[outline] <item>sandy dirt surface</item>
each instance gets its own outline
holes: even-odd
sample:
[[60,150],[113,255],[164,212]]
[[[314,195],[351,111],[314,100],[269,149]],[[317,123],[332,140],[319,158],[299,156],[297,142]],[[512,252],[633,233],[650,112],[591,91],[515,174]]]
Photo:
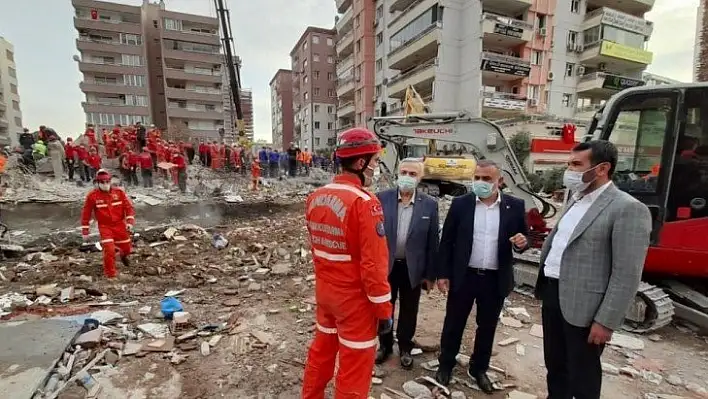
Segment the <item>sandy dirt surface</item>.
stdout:
[[[181,225],[170,240],[159,231],[144,235],[143,241],[138,242],[131,266],[121,268],[122,278],[108,282],[100,276],[100,253],[81,253],[75,247],[54,249],[51,258],[9,259],[1,264],[0,295],[10,292],[21,293],[33,302],[37,297],[37,287],[48,284],[85,290],[89,295],[60,304],[56,296],[48,305],[34,304],[28,307],[17,307],[2,318],[16,320],[85,313],[107,308],[124,316],[109,328],[98,348],[119,347],[124,341],[147,343],[151,337],[138,333],[137,326],[149,322],[168,325],[159,313],[159,304],[168,290],[184,290],[176,296],[190,316],[191,325],[170,335],[179,336],[186,331],[212,325],[199,335],[178,343],[167,352],[144,352],[123,356],[112,366],[102,365],[91,371],[103,389],[100,398],[299,398],[306,351],[314,330],[313,271],[302,218],[302,205],[273,211],[266,210],[241,216],[206,231],[195,226]],[[670,326],[649,337],[638,337],[645,348],[632,350],[609,345],[602,359],[608,366],[603,388],[603,398],[659,398],[655,394],[668,394],[697,399],[708,385],[708,345],[706,339],[683,327]],[[518,342],[505,346],[496,345],[492,364],[506,372],[501,381],[514,386],[488,397],[503,398],[514,389],[545,398],[545,372],[541,339],[529,334],[532,324],[540,324],[539,302],[515,293],[508,300],[505,315],[519,323],[518,328],[499,324],[496,343],[515,337]],[[402,383],[422,376],[435,374],[420,367],[422,363],[435,359],[435,351],[416,356],[416,367],[411,371],[402,371],[395,356],[378,370],[382,383],[372,387],[372,396],[378,398],[383,393],[396,398],[387,388],[402,391]],[[422,297],[417,338],[426,348],[438,344],[444,316],[445,297],[436,291]],[[461,353],[469,355],[473,344],[474,314],[469,319]],[[86,389],[75,384],[61,394],[60,398],[85,398]],[[460,382],[451,386],[451,390],[464,392],[469,397],[487,397]],[[211,245],[213,233],[221,233],[231,244],[219,251]],[[513,319],[508,309],[524,307],[530,316]],[[203,343],[215,341],[207,356],[201,353]],[[456,377],[465,382],[464,367],[457,367]],[[115,302],[110,306],[92,306],[106,299]],[[633,376],[618,373],[622,367],[630,367]],[[144,306],[150,306],[150,312],[140,312]],[[121,327],[135,335],[120,333]]]

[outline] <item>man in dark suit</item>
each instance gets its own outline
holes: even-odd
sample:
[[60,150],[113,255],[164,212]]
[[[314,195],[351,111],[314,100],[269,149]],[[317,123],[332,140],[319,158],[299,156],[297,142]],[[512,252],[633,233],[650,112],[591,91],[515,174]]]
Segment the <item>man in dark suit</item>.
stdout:
[[[383,191],[377,195],[382,205],[384,217],[384,224],[389,252],[389,281],[391,288],[391,302],[395,305],[396,299],[399,299],[399,314],[396,333],[402,367],[409,369],[413,366],[413,359],[411,355],[421,292],[422,288],[431,289],[437,274],[435,268],[439,234],[438,202],[428,195],[416,192],[416,188],[423,174],[423,164],[416,159],[406,159],[401,162],[397,184],[399,188]],[[392,331],[379,337],[380,345],[376,360],[378,364],[385,362],[392,353],[394,340]]]
[[477,165],[471,193],[453,199],[445,221],[439,249],[440,257],[438,288],[444,293],[448,292],[445,319],[441,339],[441,350],[436,380],[443,385],[449,385],[467,320],[475,301],[477,305],[476,314],[477,329],[468,374],[484,392],[490,393],[494,390],[486,372],[489,367],[495,331],[504,301],[514,286],[512,249],[521,252],[527,248],[527,230],[524,201],[498,192],[502,180],[500,168],[494,162],[482,160]]

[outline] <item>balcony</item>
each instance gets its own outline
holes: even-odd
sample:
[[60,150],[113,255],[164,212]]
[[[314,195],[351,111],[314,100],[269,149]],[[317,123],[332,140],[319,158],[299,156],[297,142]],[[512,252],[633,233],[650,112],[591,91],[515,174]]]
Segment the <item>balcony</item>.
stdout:
[[0,127],[7,128],[9,127],[9,123],[7,119],[4,117],[0,116]]
[[506,15],[518,15],[522,13],[530,8],[532,4],[532,0],[482,0],[482,5],[483,9]]
[[344,103],[340,103],[337,108],[337,117],[340,118],[350,117],[354,115],[355,112],[354,103],[353,101],[351,101]]
[[[126,14],[133,15],[137,18],[141,17],[140,16],[140,6],[135,6],[125,5],[117,3],[111,2],[100,2],[100,10],[111,11],[117,13],[122,13]],[[98,7],[96,0],[72,0],[71,3],[74,8],[85,8],[89,9]]]
[[487,108],[499,110],[516,111],[525,111],[527,102],[525,97],[517,94],[501,92],[483,92],[482,95],[483,100],[482,103],[483,108]]
[[149,116],[149,108],[146,106],[141,106],[127,105],[123,103],[95,102],[82,102],[82,105],[84,112],[109,113],[117,113],[135,115],[140,115]]
[[641,49],[603,40],[603,41],[584,46],[584,50],[580,55],[579,60],[586,66],[591,66],[598,69],[615,70],[638,69],[651,64],[653,57],[653,53]]
[[413,86],[422,97],[432,93],[433,85],[435,78],[435,59],[432,59],[410,70],[391,79],[388,84],[389,97],[401,99],[405,97],[406,90],[409,86]]
[[389,8],[389,12],[399,11],[403,11],[410,7],[411,5],[420,0],[393,0]]
[[90,62],[82,62],[77,63],[79,64],[79,70],[83,73],[115,74],[120,75],[129,75],[133,74],[142,75],[146,75],[147,70],[145,66],[137,66],[125,65],[118,63],[108,64],[110,63]]
[[352,6],[352,0],[335,0],[336,5],[338,13],[343,13]]
[[221,73],[213,73],[209,74],[185,69],[173,68],[165,67],[165,77],[169,79],[173,79],[178,80],[199,82],[214,83],[222,83],[222,77]]
[[577,92],[589,97],[599,97],[608,98],[613,94],[619,91],[629,88],[644,85],[644,81],[639,79],[630,78],[605,72],[596,72],[581,76],[577,86]]
[[204,109],[185,107],[168,106],[167,112],[169,118],[195,119],[218,120],[223,120],[224,116],[223,112],[215,111],[208,111]]
[[190,61],[199,63],[222,64],[224,59],[222,54],[220,53],[201,52],[184,50],[178,50],[165,48],[163,51],[163,58],[168,59]]
[[205,92],[199,91],[182,89],[171,87],[167,87],[165,90],[165,96],[170,99],[179,100],[190,100],[219,103],[223,101],[223,94],[221,90],[214,90]]
[[142,28],[141,24],[128,22],[108,20],[94,19],[74,17],[74,25],[77,30],[86,30],[105,31],[119,33],[142,34]]
[[7,107],[6,102],[5,104],[4,100],[0,99],[0,111],[6,111]]
[[[607,7],[634,15],[641,15],[650,11],[654,7],[655,0],[624,0],[620,1],[614,0],[587,0],[587,8]],[[495,1],[497,0],[490,0]]]
[[216,33],[205,33],[188,30],[175,30],[165,29],[161,32],[164,39],[168,39],[186,42],[219,46],[221,42],[220,36]]
[[346,12],[344,13],[336,23],[335,28],[338,34],[344,34],[352,30],[353,22],[353,8],[351,8]]
[[485,79],[508,81],[524,78],[529,76],[531,68],[529,61],[516,57],[487,52],[483,52],[482,57],[481,68],[484,80]]
[[355,85],[354,78],[352,74],[347,77],[338,79],[337,84],[337,95],[339,99],[349,98],[353,98]]
[[409,69],[425,61],[437,56],[438,44],[441,38],[442,29],[440,25],[436,23],[431,25],[416,36],[389,52],[388,56],[390,69],[403,70]]
[[353,61],[353,55],[350,55],[350,56],[337,63],[336,68],[336,72],[338,76],[341,75],[348,70],[352,69],[354,64]]
[[394,33],[399,31],[410,24],[410,23],[432,7],[439,3],[439,0],[416,0],[414,1],[406,2],[408,5],[390,19],[388,23],[388,28],[390,32]]
[[124,84],[120,83],[109,84],[90,81],[84,81],[79,84],[80,89],[85,93],[119,94],[126,94],[147,95],[148,91],[146,87],[128,86]]
[[650,37],[653,31],[653,23],[642,18],[637,17],[611,8],[603,7],[587,13],[583,22],[582,27],[583,31],[602,24],[618,27],[624,30],[640,34],[648,38]]
[[511,18],[488,13],[485,13],[482,20],[483,40],[484,46],[499,47],[505,48],[517,46],[523,44],[532,40],[533,36],[533,25],[524,21]]
[[143,46],[124,44],[118,41],[102,41],[80,38],[76,40],[76,47],[81,52],[97,52],[104,53],[108,52],[113,53],[135,55],[143,55]]
[[336,45],[336,49],[338,56],[342,57],[346,57],[352,54],[354,48],[353,31],[349,31],[337,41]]

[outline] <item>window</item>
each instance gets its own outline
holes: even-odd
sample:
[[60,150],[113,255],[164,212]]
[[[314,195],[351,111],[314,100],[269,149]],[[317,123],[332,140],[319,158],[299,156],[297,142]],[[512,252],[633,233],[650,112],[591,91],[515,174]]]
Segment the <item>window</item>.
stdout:
[[572,13],[579,13],[580,5],[580,0],[571,0],[570,9]]
[[567,43],[569,47],[572,46],[579,44],[578,41],[579,36],[578,32],[570,30],[568,33]]
[[334,106],[328,106],[327,109],[328,114],[334,114]]
[[571,63],[566,63],[566,68],[565,75],[566,77],[570,77],[574,76],[575,64]]
[[320,60],[320,55],[318,53],[314,53],[313,56],[313,62],[319,62]]
[[354,27],[357,28],[360,26],[360,14],[357,14],[354,19]]
[[16,117],[14,118],[15,126],[19,128],[22,127],[22,121],[20,117]]
[[142,60],[140,56],[136,55],[129,55],[123,54],[122,57],[122,65],[131,66],[141,66],[142,64]]
[[313,77],[314,79],[318,79],[320,74],[320,72],[318,71],[313,71]]
[[12,94],[19,94],[17,85],[11,83],[10,86],[10,90]]
[[335,125],[331,122],[328,122],[327,125],[327,129],[329,130],[333,130],[333,125]]
[[314,124],[315,129],[320,129],[320,123],[319,121],[315,121]]
[[376,61],[376,71],[381,71],[383,67],[382,60],[383,59],[379,59],[377,60]]
[[334,60],[333,55],[332,57],[331,55],[327,57],[327,61],[329,64],[333,64],[334,62]]
[[383,42],[383,33],[381,32],[376,35],[376,46],[378,46],[382,44]]
[[[125,75],[123,76],[124,84],[128,86],[145,87],[146,77],[141,75]],[[115,83],[115,78],[114,81]]]
[[442,22],[442,7],[437,5],[430,8],[397,32],[391,35],[389,40],[390,44],[390,51],[393,51],[409,42],[438,22]]
[[361,40],[357,40],[355,44],[355,52],[357,53],[361,51]]
[[6,50],[6,59],[12,62],[14,62],[14,54],[11,50],[7,49]]
[[306,69],[308,66],[308,61],[306,58],[303,62],[303,69]]
[[328,89],[328,97],[333,98],[331,97],[335,97],[335,90],[331,89]]
[[305,101],[309,100],[309,94],[308,92],[304,92],[303,97]]
[[313,93],[314,96],[319,96],[320,94],[320,88],[316,88],[318,87],[314,88]]
[[312,39],[313,44],[319,44],[319,37],[318,35],[314,35],[313,34]]
[[534,65],[541,65],[543,62],[543,54],[542,52],[537,50],[533,50],[531,56],[531,64]]
[[601,36],[600,34],[601,28],[601,26],[595,26],[595,27],[588,29],[583,32],[583,42],[585,46],[588,46],[596,43],[599,42]]
[[303,81],[304,84],[307,84],[309,82],[309,78],[306,74],[306,76],[304,76]]
[[377,85],[376,87],[375,85],[375,96],[378,98],[381,94],[381,90],[382,86],[381,85]]
[[314,108],[314,112],[316,113],[320,111],[320,105],[315,105]]
[[562,99],[562,105],[565,107],[571,107],[572,105],[572,95],[567,93],[564,93]]
[[611,26],[606,25],[602,25],[602,39],[625,45],[631,47],[644,49],[645,39],[644,35],[628,31]]
[[539,30],[540,29],[546,28],[547,23],[546,15],[542,14],[536,14],[536,26]]
[[376,18],[377,20],[383,17],[383,5],[379,5],[376,10]]
[[334,45],[333,39],[331,38],[327,38],[327,45],[331,47],[332,46]]
[[120,36],[120,41],[122,44],[133,45],[142,45],[142,38],[140,35],[134,34],[127,34],[121,33]]
[[181,31],[182,29],[182,21],[180,20],[175,20],[167,18],[165,18],[164,21],[164,26],[166,30],[174,30]]
[[527,92],[527,96],[528,98],[538,100],[539,96],[539,86],[537,85],[528,85]]
[[10,67],[8,67],[8,75],[11,77],[16,78],[16,70],[14,68]]
[[20,111],[20,105],[18,101],[14,100],[12,100],[12,105],[14,110],[16,111]]
[[330,72],[328,72],[327,76],[327,80],[329,81],[333,81],[334,79],[334,73]]
[[319,137],[315,137],[314,140],[314,144],[315,146],[319,146],[320,144],[320,139]]
[[303,44],[303,50],[307,50],[308,46],[308,42],[306,40]]

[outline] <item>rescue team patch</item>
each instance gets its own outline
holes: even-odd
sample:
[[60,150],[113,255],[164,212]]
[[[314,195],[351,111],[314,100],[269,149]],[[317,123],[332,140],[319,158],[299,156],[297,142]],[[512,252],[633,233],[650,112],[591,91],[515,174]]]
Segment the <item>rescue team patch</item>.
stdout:
[[381,237],[383,237],[385,236],[385,232],[384,223],[382,222],[378,222],[376,226],[376,230],[377,234]]
[[374,216],[378,216],[383,214],[382,206],[379,204],[375,204],[371,206],[371,215]]

